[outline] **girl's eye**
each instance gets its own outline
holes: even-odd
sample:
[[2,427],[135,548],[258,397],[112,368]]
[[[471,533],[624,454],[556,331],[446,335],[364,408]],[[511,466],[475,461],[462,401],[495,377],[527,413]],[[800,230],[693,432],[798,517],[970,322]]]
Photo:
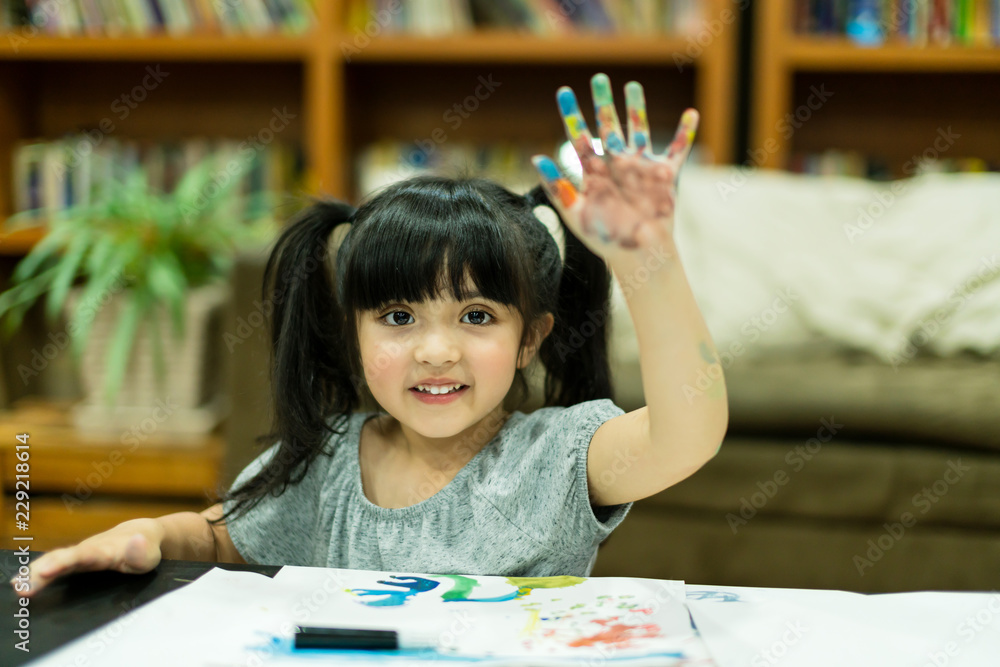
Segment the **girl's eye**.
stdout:
[[[493,320],[492,316],[484,311],[471,311],[465,315],[468,316],[474,316],[477,321],[473,322],[470,322],[470,324],[479,324],[483,325],[487,324]],[[483,317],[490,318],[489,321],[483,321],[479,318]]]
[[396,316],[400,315],[406,317],[411,317],[410,314],[403,311],[394,311],[387,314],[381,318],[384,322],[388,317],[392,323],[388,322],[389,326],[400,326],[406,322],[400,322]]
[[[413,316],[404,311],[394,311],[385,315],[381,318],[388,326],[401,326],[407,323],[406,321],[400,321]],[[493,320],[493,316],[486,312],[475,310],[468,313],[462,318],[469,317],[473,320],[468,324],[481,325],[485,325],[490,324]],[[487,321],[483,318],[489,318]]]

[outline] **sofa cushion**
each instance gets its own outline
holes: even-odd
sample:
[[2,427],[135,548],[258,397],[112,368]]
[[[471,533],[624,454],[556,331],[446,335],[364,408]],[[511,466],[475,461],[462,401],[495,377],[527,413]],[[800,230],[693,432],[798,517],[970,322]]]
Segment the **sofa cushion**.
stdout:
[[1000,450],[1000,361],[968,354],[946,358],[917,356],[905,363],[894,366],[882,362],[867,353],[819,352],[807,354],[770,355],[737,360],[724,372],[729,399],[731,432],[797,433],[811,438],[819,427],[820,418],[834,418],[845,425],[844,434],[853,438],[871,436]]
[[927,589],[986,590],[1000,586],[1000,571],[995,566],[1000,553],[1000,458],[990,452],[932,449],[910,444],[903,447],[848,439],[846,426],[826,442],[808,443],[803,439],[729,437],[716,457],[687,480],[634,504],[628,518],[602,546],[593,575],[683,579],[691,583],[828,588],[873,592]]
[[824,526],[846,521],[871,525],[873,538],[882,533],[884,523],[912,523],[913,532],[921,532],[932,526],[943,529],[966,528],[987,531],[1000,529],[1000,457],[986,451],[930,448],[911,443],[900,445],[849,439],[849,422],[830,437],[828,429],[816,436],[822,425],[818,418],[812,439],[728,437],[716,457],[689,478],[636,504],[673,514],[691,512],[712,515],[735,536],[751,528],[760,519],[822,520]]

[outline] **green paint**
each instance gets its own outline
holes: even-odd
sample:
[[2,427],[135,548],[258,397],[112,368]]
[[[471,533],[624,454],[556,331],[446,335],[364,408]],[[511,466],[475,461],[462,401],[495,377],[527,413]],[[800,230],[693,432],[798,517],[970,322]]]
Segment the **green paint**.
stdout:
[[542,577],[508,577],[507,582],[518,588],[518,593],[515,599],[519,599],[530,594],[535,589],[546,589],[563,588],[577,585],[587,580],[585,578],[563,575],[564,576]]
[[480,585],[477,580],[467,577],[459,575],[442,575],[442,578],[446,578],[450,579],[454,582],[454,586],[441,596],[444,601],[466,600],[470,591],[474,588]]
[[702,358],[705,362],[710,364],[717,363],[717,359],[709,346],[703,340],[700,345],[700,353]]
[[604,74],[597,74],[592,79],[592,94],[594,97],[595,106],[609,105],[613,105],[613,98],[610,84],[610,80],[608,76]]
[[643,87],[638,82],[630,81],[625,86],[626,100],[629,105],[637,109],[641,109],[645,113],[645,104]]

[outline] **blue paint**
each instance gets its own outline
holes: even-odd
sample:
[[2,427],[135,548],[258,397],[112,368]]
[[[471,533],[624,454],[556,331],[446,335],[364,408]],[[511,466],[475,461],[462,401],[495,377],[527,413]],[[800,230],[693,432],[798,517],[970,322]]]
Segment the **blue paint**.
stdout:
[[687,598],[699,600],[715,600],[723,602],[728,602],[741,601],[740,594],[722,591],[711,591],[704,590],[700,591],[687,591],[686,596]]
[[567,116],[578,115],[580,113],[576,98],[572,90],[566,88],[560,90],[557,95],[557,101],[562,115]]
[[617,132],[611,132],[606,139],[609,151],[618,153],[621,152],[625,152],[625,146],[621,137]]
[[535,166],[546,180],[551,181],[558,180],[561,176],[558,167],[552,159],[546,156],[541,156],[534,160]]
[[370,596],[382,596],[380,600],[362,600],[363,603],[369,606],[401,606],[411,597],[417,594],[431,590],[438,586],[439,582],[424,578],[411,576],[401,577],[393,575],[392,579],[396,579],[400,581],[390,581],[380,580],[376,583],[402,587],[407,590],[351,589],[352,593],[361,597]]

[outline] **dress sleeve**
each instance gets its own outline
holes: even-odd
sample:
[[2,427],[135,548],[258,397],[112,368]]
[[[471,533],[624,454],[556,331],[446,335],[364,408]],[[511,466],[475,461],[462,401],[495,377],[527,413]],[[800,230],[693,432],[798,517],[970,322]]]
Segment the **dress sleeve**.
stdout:
[[[276,565],[312,565],[318,526],[322,471],[328,464],[328,458],[320,455],[310,463],[307,473],[298,484],[289,484],[280,496],[265,495],[258,504],[238,518],[228,520],[227,529],[235,547],[248,563]],[[231,488],[236,488],[257,474],[276,452],[281,443],[277,443],[258,456],[237,476]],[[236,503],[225,501],[222,507],[227,511]]]
[[[617,505],[594,507],[590,504],[587,470],[589,448],[593,435],[600,426],[610,419],[626,413],[609,399],[600,399],[568,408],[562,417],[569,434],[565,443],[569,449],[568,455],[572,457],[574,463],[573,482],[568,500],[580,534],[590,537],[591,544],[598,544],[606,539],[625,517],[632,505],[631,502]],[[586,405],[590,406],[586,409],[580,409]]]
[[506,518],[535,540],[556,553],[587,553],[610,535],[626,516],[631,503],[596,508],[596,514],[589,501],[587,473],[587,458],[592,437],[602,423],[625,413],[608,398],[578,404],[567,408],[557,407],[541,408],[529,415],[530,427],[524,436],[528,440],[518,447],[518,453],[507,459],[504,472],[496,476],[491,488],[491,501]]

